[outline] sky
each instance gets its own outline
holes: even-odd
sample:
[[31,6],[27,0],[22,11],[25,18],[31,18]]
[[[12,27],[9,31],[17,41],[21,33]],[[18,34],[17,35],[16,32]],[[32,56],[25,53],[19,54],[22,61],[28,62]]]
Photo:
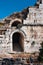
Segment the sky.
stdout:
[[8,16],[13,13],[16,12],[22,11],[23,9],[28,7],[29,6],[34,6],[34,4],[35,4],[37,0],[0,0],[0,19],[2,19],[6,17],[7,16]]

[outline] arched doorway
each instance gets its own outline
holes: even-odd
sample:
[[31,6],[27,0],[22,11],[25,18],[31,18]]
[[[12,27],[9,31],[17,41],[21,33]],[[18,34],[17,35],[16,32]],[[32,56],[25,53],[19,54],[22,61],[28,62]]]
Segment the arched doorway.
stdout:
[[13,51],[22,52],[24,51],[24,35],[23,34],[19,32],[15,32],[12,37],[12,42],[13,46],[12,44],[13,48]]

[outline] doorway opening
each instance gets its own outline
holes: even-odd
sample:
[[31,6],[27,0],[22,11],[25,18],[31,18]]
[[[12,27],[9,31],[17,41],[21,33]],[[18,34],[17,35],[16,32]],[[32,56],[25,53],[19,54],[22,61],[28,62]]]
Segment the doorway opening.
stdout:
[[15,32],[12,37],[13,49],[13,51],[22,52],[24,51],[24,35],[23,34],[19,32]]

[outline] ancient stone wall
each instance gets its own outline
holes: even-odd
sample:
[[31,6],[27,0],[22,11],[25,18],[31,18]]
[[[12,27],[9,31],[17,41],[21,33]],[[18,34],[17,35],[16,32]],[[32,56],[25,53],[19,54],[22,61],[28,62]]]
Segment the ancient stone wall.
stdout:
[[[4,52],[7,53],[8,51],[10,53],[19,51],[18,52],[21,52],[19,49],[21,45],[21,48],[24,48],[22,49],[23,51],[22,52],[26,52],[26,53],[35,53],[35,52],[39,52],[39,50],[41,48],[41,42],[43,41],[43,0],[42,0],[42,3],[41,4],[39,4],[39,8],[37,8],[35,5],[34,7],[29,7],[27,9],[25,9],[22,11],[23,12],[15,13],[6,18],[7,18],[2,21],[3,22],[2,25],[0,26],[0,53],[3,53]],[[18,43],[14,41],[13,41],[13,38],[16,38],[17,39],[17,35],[19,39],[17,40],[18,41]],[[16,48],[14,48],[14,50],[13,50],[13,42],[18,44],[16,45],[14,47],[16,47]],[[19,25],[18,27],[18,24],[22,24],[22,26]],[[18,50],[14,51],[16,49],[18,48]],[[25,25],[25,24],[28,24],[28,26]],[[15,33],[17,33],[16,36]],[[19,34],[19,36],[17,34]],[[13,36],[14,34],[15,36]],[[23,24],[24,24],[24,27]],[[19,44],[19,43],[21,43]],[[18,46],[19,45],[19,46]]]

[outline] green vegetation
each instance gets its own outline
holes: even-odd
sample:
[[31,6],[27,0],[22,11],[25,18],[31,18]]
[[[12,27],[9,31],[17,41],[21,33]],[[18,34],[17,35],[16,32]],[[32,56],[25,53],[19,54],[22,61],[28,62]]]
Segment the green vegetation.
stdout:
[[43,41],[41,44],[41,49],[39,49],[40,51],[38,59],[39,62],[43,62]]

